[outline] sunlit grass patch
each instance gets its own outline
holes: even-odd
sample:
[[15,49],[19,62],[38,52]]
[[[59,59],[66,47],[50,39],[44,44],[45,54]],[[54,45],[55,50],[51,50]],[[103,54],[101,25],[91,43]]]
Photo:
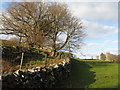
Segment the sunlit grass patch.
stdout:
[[76,59],[72,59],[71,62],[71,74],[68,80],[67,80],[61,85],[64,85],[59,87],[66,88],[66,87],[69,88],[118,88],[118,63],[111,63],[110,61],[100,60],[86,60]]

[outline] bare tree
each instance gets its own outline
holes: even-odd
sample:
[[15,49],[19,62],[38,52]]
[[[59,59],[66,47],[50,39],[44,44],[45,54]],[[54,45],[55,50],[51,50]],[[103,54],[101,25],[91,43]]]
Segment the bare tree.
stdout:
[[[51,23],[51,27],[49,27],[51,31],[51,34],[48,35],[48,40],[52,43],[50,44],[53,52],[53,56],[55,56],[56,51],[59,50],[60,50],[66,47],[67,45],[68,47],[68,42],[69,40],[71,44],[71,48],[76,47],[78,47],[79,46],[82,39],[84,35],[83,33],[82,24],[81,20],[78,19],[73,16],[72,15],[65,4],[55,3],[51,3],[49,7],[49,11],[48,9],[50,16],[49,16],[51,21],[52,20],[55,22]],[[61,39],[61,36],[64,36],[62,37],[64,40]]]
[[1,33],[4,34],[8,34],[6,35],[10,34],[18,36],[26,39],[27,43],[31,46],[37,45],[38,44],[42,44],[44,40],[44,36],[43,32],[46,30],[43,31],[43,29],[45,29],[47,25],[46,26],[46,21],[45,21],[47,17],[47,5],[45,3],[39,2],[40,3],[32,2],[13,2],[15,3],[11,3],[11,4],[8,8],[5,13],[2,14],[1,22],[2,24]]
[[[18,2],[16,3],[11,3],[11,5],[10,5],[5,13],[3,13],[2,18],[1,20],[2,24],[1,34],[10,34],[15,35],[21,38],[26,39],[26,41],[31,47],[35,46],[47,46],[51,48],[53,52],[54,57],[56,52],[56,51],[64,48],[67,47],[69,41],[71,42],[71,46],[74,50],[75,47],[79,47],[79,44],[80,46],[84,35],[83,30],[82,24],[81,20],[78,19],[73,16],[72,15],[65,4],[58,3],[54,2],[55,3],[31,2]],[[61,36],[64,35],[64,40],[61,39]],[[44,45],[43,44],[44,42]]]

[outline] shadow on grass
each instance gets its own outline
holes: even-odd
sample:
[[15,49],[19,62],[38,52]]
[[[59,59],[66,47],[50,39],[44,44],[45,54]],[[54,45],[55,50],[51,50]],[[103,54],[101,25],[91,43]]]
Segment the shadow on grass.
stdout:
[[71,61],[71,74],[69,78],[68,79],[68,80],[63,81],[59,86],[59,88],[88,88],[88,86],[94,82],[95,82],[95,78],[94,80],[95,76],[95,72],[91,71],[90,70],[91,67],[87,64],[85,62],[81,62],[77,60],[73,59]]

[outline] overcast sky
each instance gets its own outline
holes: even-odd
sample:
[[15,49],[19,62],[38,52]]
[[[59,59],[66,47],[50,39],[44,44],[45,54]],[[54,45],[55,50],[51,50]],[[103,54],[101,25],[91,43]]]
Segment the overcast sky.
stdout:
[[[81,49],[74,52],[77,56],[77,57],[84,58],[91,58],[92,55],[95,59],[97,54],[98,55],[102,52],[104,53],[109,52],[113,54],[118,54],[118,3],[117,1],[119,0],[107,0],[101,1],[103,0],[89,0],[89,3],[88,0],[66,0],[66,2],[65,2],[68,6],[73,15],[82,20],[85,31],[87,35],[85,39],[83,40],[85,44]],[[1,1],[0,7],[1,5],[0,11],[2,11],[2,8],[6,8],[8,4],[2,3],[4,1]],[[82,56],[81,53],[85,55],[87,56]],[[58,0],[51,0],[53,1],[58,1]],[[7,37],[3,37],[1,38],[5,38]],[[9,0],[5,0],[7,1]],[[60,1],[62,0],[59,0]]]

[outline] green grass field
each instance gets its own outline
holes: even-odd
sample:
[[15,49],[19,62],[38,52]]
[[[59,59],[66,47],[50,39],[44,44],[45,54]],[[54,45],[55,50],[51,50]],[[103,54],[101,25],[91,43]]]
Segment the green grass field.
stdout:
[[67,78],[69,79],[64,81],[58,86],[61,88],[118,88],[118,64],[116,63],[110,63],[109,61],[93,60],[94,61],[86,60],[80,60],[72,59],[71,62],[71,74],[69,78]]

